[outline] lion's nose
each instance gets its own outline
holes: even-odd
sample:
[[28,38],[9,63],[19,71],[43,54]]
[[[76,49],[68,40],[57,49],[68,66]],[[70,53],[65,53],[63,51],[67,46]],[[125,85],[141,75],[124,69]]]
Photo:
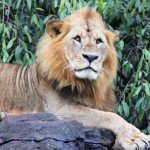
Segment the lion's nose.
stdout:
[[82,54],[84,58],[88,60],[89,62],[90,63],[99,58],[98,57],[97,55],[84,54]]

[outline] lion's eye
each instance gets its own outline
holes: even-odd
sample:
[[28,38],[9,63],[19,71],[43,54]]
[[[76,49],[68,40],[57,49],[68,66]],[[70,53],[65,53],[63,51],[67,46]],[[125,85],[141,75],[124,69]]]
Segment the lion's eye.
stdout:
[[76,40],[77,42],[81,42],[81,40],[80,36],[77,36],[73,39]]
[[96,41],[96,44],[99,44],[103,42],[101,39],[102,38],[98,38]]

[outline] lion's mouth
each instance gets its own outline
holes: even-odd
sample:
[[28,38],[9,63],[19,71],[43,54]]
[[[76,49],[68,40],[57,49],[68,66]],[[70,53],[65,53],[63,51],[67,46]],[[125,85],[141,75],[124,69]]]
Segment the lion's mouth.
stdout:
[[97,72],[97,71],[91,67],[89,66],[81,69],[75,69],[75,71],[81,71],[89,69],[95,72],[96,74]]

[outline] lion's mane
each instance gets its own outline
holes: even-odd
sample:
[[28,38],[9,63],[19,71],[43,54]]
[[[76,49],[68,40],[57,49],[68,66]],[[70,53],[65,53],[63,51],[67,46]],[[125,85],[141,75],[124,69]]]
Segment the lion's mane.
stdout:
[[[57,90],[59,90],[68,86],[72,86],[71,87],[72,90],[77,89],[78,93],[82,93],[82,97],[90,97],[98,108],[102,110],[112,111],[114,109],[115,99],[113,89],[114,88],[113,83],[113,79],[116,75],[117,67],[117,61],[116,54],[114,46],[114,42],[116,37],[116,35],[108,30],[106,28],[103,21],[101,19],[101,27],[105,32],[106,37],[109,45],[109,52],[107,57],[103,64],[104,72],[103,74],[98,77],[99,78],[94,81],[88,81],[79,79],[74,76],[73,72],[67,69],[67,64],[64,58],[64,44],[62,39],[63,39],[68,32],[69,31],[69,27],[67,26],[63,26],[61,35],[57,38],[55,40],[51,41],[51,37],[46,33],[45,34],[40,40],[38,44],[37,59],[37,61],[39,65],[40,70],[45,79],[50,82],[56,81],[58,82],[57,86]],[[93,9],[83,9],[79,11],[77,11],[72,15],[65,20],[69,21],[76,20],[76,18],[81,18],[77,20],[83,19],[94,18],[95,18],[99,17],[98,13]]]

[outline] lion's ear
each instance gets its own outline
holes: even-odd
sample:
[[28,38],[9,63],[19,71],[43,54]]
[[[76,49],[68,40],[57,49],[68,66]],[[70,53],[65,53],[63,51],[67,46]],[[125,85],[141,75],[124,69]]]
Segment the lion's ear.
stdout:
[[46,31],[52,38],[57,37],[60,33],[61,35],[61,30],[64,23],[64,22],[58,19],[52,19],[54,20],[49,20],[46,24]]
[[112,32],[113,31],[107,30],[105,32],[106,38],[109,44],[112,44],[119,39],[119,31],[116,31],[116,30]]

